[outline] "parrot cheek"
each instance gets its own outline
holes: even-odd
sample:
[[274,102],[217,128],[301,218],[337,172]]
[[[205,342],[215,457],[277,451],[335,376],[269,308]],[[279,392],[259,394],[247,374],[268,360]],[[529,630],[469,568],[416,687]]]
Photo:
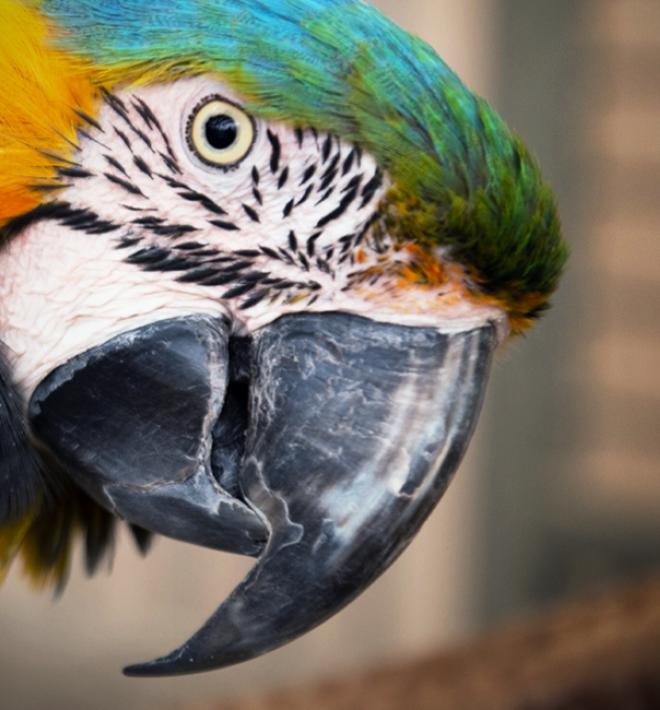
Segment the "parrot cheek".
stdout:
[[479,410],[497,336],[491,323],[461,332],[443,333],[436,329],[382,323],[346,313],[299,313],[282,317],[245,338],[232,337],[228,320],[201,315],[158,322],[119,336],[71,360],[50,374],[35,390],[29,408],[34,435],[96,501],[135,524],[180,540],[259,557],[254,568],[199,632],[170,656],[126,670],[131,675],[172,675],[218,668],[257,656],[306,632],[346,605],[380,575],[408,545],[445,490],[469,440]]
[[219,319],[228,311],[213,294],[196,285],[178,283],[160,273],[144,272],[125,262],[125,254],[111,241],[44,221],[32,225],[3,245],[0,251],[0,324],[14,380],[28,399],[37,385],[53,370],[80,353],[105,342],[114,336],[159,320],[202,313]]

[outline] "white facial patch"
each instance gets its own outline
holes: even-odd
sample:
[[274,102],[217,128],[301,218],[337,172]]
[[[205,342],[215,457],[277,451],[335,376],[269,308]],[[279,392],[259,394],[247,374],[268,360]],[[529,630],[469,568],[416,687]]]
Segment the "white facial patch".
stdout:
[[[379,320],[458,331],[493,321],[506,330],[506,316],[501,309],[460,299],[450,286],[431,288],[401,287],[400,269],[414,258],[377,229],[379,207],[390,184],[371,156],[336,136],[249,117],[255,134],[231,144],[233,119],[240,130],[242,100],[215,78],[199,77],[105,95],[98,114],[81,133],[74,165],[64,164],[59,175],[66,187],[49,198],[51,207],[37,212],[35,220],[0,249],[0,334],[17,382],[28,396],[49,371],[81,352],[147,322],[196,312],[229,316],[237,329],[249,333],[287,313],[299,311],[346,311]],[[195,123],[196,133],[214,140],[214,130],[221,126],[220,144],[236,162],[230,166],[212,165],[190,142],[190,127],[199,108],[212,98],[235,106],[237,113],[208,112]],[[216,122],[204,134],[207,115]]]

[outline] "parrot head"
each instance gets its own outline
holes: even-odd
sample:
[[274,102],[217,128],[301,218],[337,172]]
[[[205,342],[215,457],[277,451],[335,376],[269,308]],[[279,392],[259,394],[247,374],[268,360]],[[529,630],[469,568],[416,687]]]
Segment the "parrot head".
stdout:
[[125,520],[144,551],[152,533],[259,558],[251,572],[194,637],[169,656],[127,669],[131,674],[166,675],[218,668],[254,657],[301,635],[346,605],[387,568],[408,544],[442,495],[457,467],[475,426],[493,353],[502,341],[525,330],[547,306],[566,258],[553,196],[525,147],[483,100],[472,94],[425,43],[409,35],[361,0],[126,0],[118,4],[77,0],[1,1],[0,93],[0,452],[0,572],[20,555],[35,580],[63,584],[75,535],[84,535],[90,573],[110,547],[114,520]]

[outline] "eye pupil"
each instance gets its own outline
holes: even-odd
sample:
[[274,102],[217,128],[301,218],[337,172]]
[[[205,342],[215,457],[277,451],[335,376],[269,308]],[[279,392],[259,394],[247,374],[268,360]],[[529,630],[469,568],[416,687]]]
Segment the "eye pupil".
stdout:
[[237,167],[251,151],[255,142],[257,125],[254,119],[238,105],[218,95],[211,95],[201,100],[188,115],[185,125],[185,140],[192,157],[210,167],[228,170]]
[[217,150],[225,150],[229,148],[236,142],[238,135],[238,127],[235,121],[232,117],[225,114],[218,114],[210,117],[206,122],[205,131],[206,138],[210,146]]

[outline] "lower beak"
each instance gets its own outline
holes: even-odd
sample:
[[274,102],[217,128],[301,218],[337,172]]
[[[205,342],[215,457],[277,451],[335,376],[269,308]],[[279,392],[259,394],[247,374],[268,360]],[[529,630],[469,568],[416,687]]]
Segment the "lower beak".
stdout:
[[248,576],[189,641],[168,656],[126,669],[128,675],[159,676],[191,673],[224,667],[258,656],[307,632],[350,602],[383,572],[408,545],[445,490],[462,457],[474,427],[497,338],[494,325],[456,333],[379,323],[345,313],[287,315],[256,333],[251,341],[231,339],[227,324],[201,316],[160,322],[118,337],[62,366],[41,383],[33,395],[29,411],[35,436],[64,466],[77,483],[101,504],[133,523],[185,541],[259,557]]

